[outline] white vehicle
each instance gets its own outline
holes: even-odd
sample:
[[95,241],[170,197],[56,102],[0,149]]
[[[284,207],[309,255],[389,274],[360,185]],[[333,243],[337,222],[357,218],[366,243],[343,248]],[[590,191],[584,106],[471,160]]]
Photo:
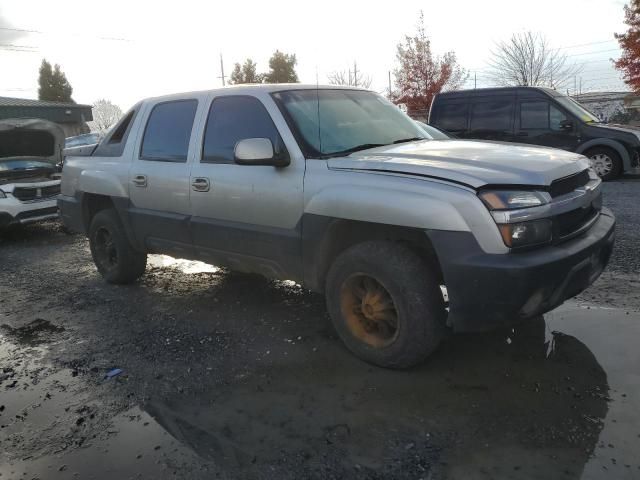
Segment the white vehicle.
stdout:
[[11,119],[0,121],[0,228],[15,224],[25,224],[58,217],[57,198],[60,192],[60,173],[64,135],[62,129],[54,123],[38,119]]
[[[432,137],[391,103],[373,92],[353,88],[294,85],[245,86],[147,99],[135,106],[96,148],[66,158],[60,200],[61,218],[68,228],[86,233],[97,269],[111,283],[130,283],[145,273],[147,253],[164,253],[276,278],[294,280],[326,296],[329,313],[342,340],[359,357],[384,367],[405,367],[418,363],[437,348],[448,325],[456,331],[481,330],[534,317],[550,310],[590,286],[607,264],[614,241],[615,218],[601,203],[601,182],[583,155],[552,149]],[[447,306],[441,288],[448,291]]]

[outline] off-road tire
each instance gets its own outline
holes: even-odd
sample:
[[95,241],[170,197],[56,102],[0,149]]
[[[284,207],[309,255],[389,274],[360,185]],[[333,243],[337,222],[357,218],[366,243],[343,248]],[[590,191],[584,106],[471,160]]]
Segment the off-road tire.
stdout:
[[606,156],[610,158],[612,162],[612,167],[610,171],[606,174],[600,176],[603,181],[607,181],[612,180],[618,178],[621,174],[623,169],[622,162],[620,155],[614,150],[610,148],[606,147],[595,147],[588,150],[585,154],[591,161],[593,157],[600,155]]
[[[148,255],[133,248],[129,241],[116,211],[112,209],[106,209],[98,212],[91,221],[89,229],[89,240],[90,248],[94,262],[98,270],[107,282],[117,284],[125,284],[132,283],[144,274]],[[110,238],[109,249],[104,246],[106,235]]]
[[[446,312],[443,296],[434,269],[410,248],[399,243],[387,241],[370,241],[352,246],[339,255],[332,264],[326,278],[326,295],[327,307],[337,333],[349,350],[365,361],[385,368],[406,368],[420,363],[438,348],[446,332]],[[350,295],[350,282],[361,275],[373,278],[387,291],[395,306],[397,325],[394,336],[383,346],[374,346],[354,334],[353,321],[348,315],[349,309],[345,307],[345,301]]]

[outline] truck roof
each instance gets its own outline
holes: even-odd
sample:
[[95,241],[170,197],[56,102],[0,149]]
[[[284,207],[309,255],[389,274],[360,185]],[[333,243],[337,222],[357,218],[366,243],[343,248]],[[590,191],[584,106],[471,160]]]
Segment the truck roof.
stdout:
[[227,93],[232,92],[235,94],[253,94],[266,92],[267,93],[290,90],[305,90],[326,89],[349,90],[353,90],[370,91],[360,87],[340,85],[322,85],[312,84],[290,83],[283,83],[279,84],[250,84],[232,85],[219,88],[206,90],[176,93],[146,98],[142,101],[164,99],[171,99],[177,97],[183,97],[187,95],[200,95],[210,93]]

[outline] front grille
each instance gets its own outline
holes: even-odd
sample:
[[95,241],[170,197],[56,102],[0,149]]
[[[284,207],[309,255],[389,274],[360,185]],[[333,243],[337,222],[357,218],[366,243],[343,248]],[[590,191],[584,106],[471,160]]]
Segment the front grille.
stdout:
[[589,225],[599,213],[599,209],[594,204],[590,204],[587,208],[581,208],[557,215],[553,219],[553,237],[556,242],[566,240],[577,234],[579,234],[583,228]]
[[577,189],[586,185],[590,181],[588,170],[581,171],[582,172],[566,177],[553,181],[550,187],[550,194],[553,198],[570,193]]
[[16,187],[13,192],[13,196],[21,201],[26,201],[43,200],[48,198],[53,197],[59,194],[61,190],[59,184],[55,184],[57,185],[53,185],[40,188],[32,187]]

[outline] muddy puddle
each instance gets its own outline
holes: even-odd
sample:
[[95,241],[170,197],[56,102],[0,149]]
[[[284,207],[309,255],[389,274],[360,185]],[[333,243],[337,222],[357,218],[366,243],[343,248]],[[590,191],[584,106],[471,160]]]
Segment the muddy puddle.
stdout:
[[[50,363],[48,349],[59,348],[65,333],[54,325],[34,324],[21,330],[0,330],[0,364],[11,365],[0,377],[0,479],[126,478],[398,478],[451,479],[499,478],[640,479],[640,349],[640,314],[578,305],[573,303],[517,328],[482,334],[452,336],[426,364],[408,371],[387,371],[367,365],[349,355],[335,339],[323,342],[301,337],[261,351],[241,374],[227,379],[196,378],[202,388],[197,394],[159,389],[152,379],[125,374],[105,380],[108,365],[77,375],[73,368],[61,368]],[[128,387],[143,392],[133,405],[127,402]],[[111,404],[128,405],[114,411]]]

